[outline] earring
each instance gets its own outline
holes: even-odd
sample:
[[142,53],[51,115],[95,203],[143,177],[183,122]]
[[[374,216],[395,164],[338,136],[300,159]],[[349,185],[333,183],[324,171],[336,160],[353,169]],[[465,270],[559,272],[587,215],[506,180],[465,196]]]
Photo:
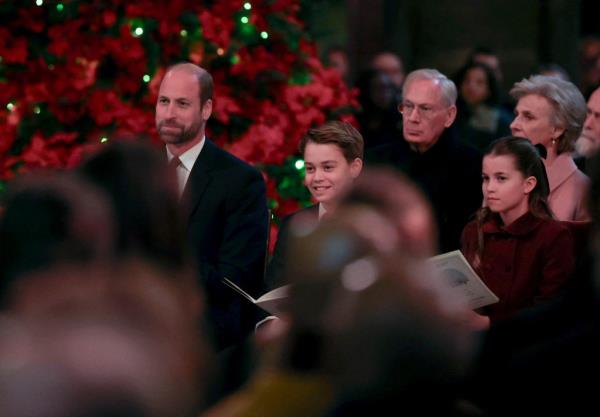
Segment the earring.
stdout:
[[555,146],[557,142],[556,139],[552,139],[551,143],[553,147],[554,146]]

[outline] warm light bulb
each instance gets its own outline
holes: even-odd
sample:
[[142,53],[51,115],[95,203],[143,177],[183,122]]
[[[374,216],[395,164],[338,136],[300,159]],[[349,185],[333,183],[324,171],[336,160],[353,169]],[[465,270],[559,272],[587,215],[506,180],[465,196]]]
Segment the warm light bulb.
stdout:
[[298,159],[295,163],[295,167],[298,171],[299,170],[303,169],[305,164],[303,160],[302,159]]
[[134,35],[138,37],[142,35],[143,35],[144,31],[143,28],[140,27],[136,27],[134,31]]
[[247,24],[249,21],[248,17],[244,16],[240,19],[242,23]]
[[151,77],[147,74],[146,73],[143,77],[143,81],[147,83],[150,81]]
[[263,39],[267,39],[269,35],[268,34],[266,31],[262,31],[260,34],[261,38]]

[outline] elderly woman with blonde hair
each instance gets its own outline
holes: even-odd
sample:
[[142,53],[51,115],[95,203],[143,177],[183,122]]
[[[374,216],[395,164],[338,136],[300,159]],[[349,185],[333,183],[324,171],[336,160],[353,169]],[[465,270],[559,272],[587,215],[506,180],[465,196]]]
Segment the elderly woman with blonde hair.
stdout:
[[510,127],[513,135],[528,138],[532,143],[543,145],[547,153],[544,163],[550,186],[549,203],[554,216],[559,220],[578,221],[589,220],[585,202],[590,179],[578,169],[571,156],[575,143],[581,132],[586,115],[586,104],[583,96],[574,84],[556,77],[534,75],[515,84],[509,93],[517,100],[514,119]]

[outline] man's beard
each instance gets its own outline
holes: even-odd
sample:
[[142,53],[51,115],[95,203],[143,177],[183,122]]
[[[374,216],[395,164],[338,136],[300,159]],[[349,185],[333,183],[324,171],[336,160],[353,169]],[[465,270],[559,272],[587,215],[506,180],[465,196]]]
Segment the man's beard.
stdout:
[[[177,123],[168,123],[165,121],[160,121],[157,128],[159,134],[161,138],[165,143],[176,144],[180,144],[185,143],[195,138],[198,134],[204,125],[204,122],[201,121],[197,123],[194,123],[186,129],[185,127]],[[173,127],[177,128],[181,130],[181,134],[163,134],[162,130],[165,125],[169,127]]]
[[597,153],[600,148],[600,145],[596,141],[592,139],[582,135],[578,139],[575,144],[576,152],[580,155],[586,157],[590,157],[596,153]]

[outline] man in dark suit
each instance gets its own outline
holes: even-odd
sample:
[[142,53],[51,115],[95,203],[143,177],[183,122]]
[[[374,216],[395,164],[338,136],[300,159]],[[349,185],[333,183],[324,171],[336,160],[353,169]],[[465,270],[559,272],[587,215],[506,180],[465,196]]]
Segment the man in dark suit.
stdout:
[[176,170],[182,199],[186,206],[188,226],[187,230],[191,251],[197,262],[201,282],[206,294],[208,319],[214,333],[216,348],[220,350],[243,339],[252,328],[255,321],[255,307],[223,284],[222,279],[228,278],[253,296],[259,296],[263,290],[263,274],[268,224],[265,184],[259,171],[216,146],[205,137],[205,125],[212,112],[213,80],[207,71],[191,63],[182,63],[169,68],[162,81],[156,106],[156,124],[159,135],[166,145],[166,151],[169,162]]
[[439,231],[440,252],[446,252],[458,249],[463,228],[481,205],[482,200],[481,185],[481,156],[473,149],[461,144],[452,128],[457,113],[456,102],[457,93],[454,83],[438,71],[433,69],[421,69],[411,72],[407,77],[403,86],[403,100],[399,107],[403,121],[403,138],[393,143],[373,149],[367,156],[367,166],[374,164],[389,165],[402,172],[419,185],[429,200],[433,207]]

